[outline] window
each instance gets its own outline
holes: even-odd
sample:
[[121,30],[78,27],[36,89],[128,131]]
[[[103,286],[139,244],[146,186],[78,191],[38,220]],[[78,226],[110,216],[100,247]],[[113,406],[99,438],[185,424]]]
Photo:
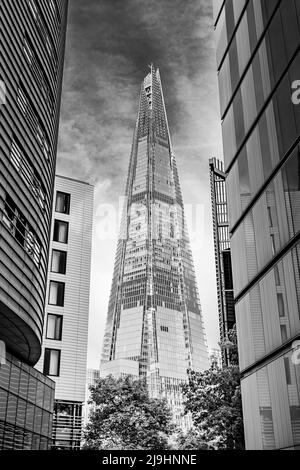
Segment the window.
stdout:
[[1,73],[0,78],[0,106],[6,104],[6,85],[4,79],[4,78]]
[[59,220],[55,220],[54,227],[54,233],[53,240],[57,242],[63,243],[67,243],[68,241],[68,222],[64,222]]
[[57,192],[56,197],[56,204],[55,211],[61,213],[65,214],[69,214],[70,210],[70,194],[65,193],[61,192]]
[[15,224],[17,215],[17,211],[16,206],[13,201],[9,195],[6,195],[5,206],[4,205],[3,217],[2,219],[4,223],[10,231],[14,234],[15,232]]
[[39,123],[38,122],[36,130],[36,134],[39,144],[42,149],[43,152],[46,159],[47,160],[49,159],[50,153],[50,147],[44,131]]
[[33,60],[33,54],[29,44],[26,38],[24,38],[24,42],[23,47],[24,52],[29,63],[32,64]]
[[67,273],[66,272],[66,262],[67,254],[65,251],[53,250],[52,253],[51,272],[63,274]]
[[54,0],[50,0],[50,7],[52,11],[53,14],[56,14],[56,4],[55,6]]
[[275,282],[276,286],[280,286],[281,285],[280,278],[279,269],[277,264],[274,268],[274,270]]
[[265,180],[269,177],[272,171],[273,167],[270,144],[268,136],[268,126],[266,113],[264,113],[261,118],[260,122],[258,123],[259,137],[261,151],[259,152],[262,158],[263,171]]
[[40,179],[36,172],[31,163],[25,155],[21,148],[18,144],[14,139],[12,143],[11,152],[11,161],[17,172],[19,173],[26,185],[34,195],[39,204],[42,209],[45,209],[45,191],[42,186]]
[[43,372],[45,375],[54,376],[59,376],[60,364],[61,351],[59,350],[46,348],[45,350],[44,361],[44,367]]
[[268,210],[269,224],[270,227],[274,227],[273,226],[272,214],[271,207],[268,206],[267,209]]
[[284,360],[285,371],[286,375],[286,379],[287,385],[291,385],[292,382],[291,377],[290,360],[290,358],[289,357],[285,357]]
[[55,17],[59,24],[60,24],[61,20],[59,11],[56,3],[55,0],[50,0],[50,6],[53,16]]
[[273,424],[273,420],[272,411],[271,407],[261,406],[259,408],[261,423],[262,433],[264,441],[268,443],[268,445],[271,449],[275,444],[274,429]]
[[28,104],[28,102],[26,98],[23,90],[19,87],[18,90],[18,96],[17,98],[18,104],[24,116],[26,116],[27,112]]
[[238,158],[238,167],[239,177],[240,189],[241,195],[247,195],[251,194],[250,185],[250,177],[248,164],[247,151],[245,147],[240,154]]
[[60,341],[62,338],[62,327],[63,317],[60,315],[48,314],[47,323],[47,329],[46,338],[49,339],[56,340]]
[[49,303],[50,305],[54,305],[62,307],[64,306],[64,302],[65,284],[61,282],[54,281],[50,281],[49,296]]
[[46,48],[51,58],[53,58],[54,52],[54,48],[51,40],[49,36],[47,28],[41,15],[34,0],[29,0],[29,5],[33,15],[35,22],[40,34]]
[[37,240],[37,239],[35,235],[32,231],[28,230],[26,235],[26,239],[25,248],[26,250],[33,259],[36,265],[39,266],[40,262],[41,252],[41,246]]
[[3,222],[10,231],[14,237],[18,242],[26,251],[32,258],[38,268],[40,264],[41,254],[41,245],[38,238],[27,221],[26,219],[16,206],[14,202],[7,193],[5,203],[2,219]]
[[286,325],[280,325],[280,326],[282,341],[284,343],[286,342],[288,338]]
[[35,50],[33,45],[29,36],[25,33],[24,41],[23,46],[24,53],[28,62],[31,67],[31,70],[34,76],[36,84],[43,91],[51,111],[53,114],[53,107],[54,99],[49,80],[43,69],[42,63],[38,57],[33,51]]
[[282,293],[277,293],[277,299],[278,305],[279,317],[283,317],[285,316],[285,312],[283,296]]
[[160,327],[161,331],[166,332],[168,332],[168,330],[169,332],[168,327],[164,326],[162,326]]
[[296,433],[299,428],[300,422],[300,407],[298,406],[290,406],[290,410],[292,426],[295,437],[296,439]]
[[275,238],[274,234],[271,234],[270,237],[271,239],[271,243],[272,255],[275,256],[276,252]]
[[37,18],[38,14],[37,8],[35,2],[33,0],[29,0],[29,6],[33,15],[35,19]]
[[18,104],[23,115],[27,119],[27,123],[29,124],[35,135],[46,159],[48,160],[51,152],[49,142],[47,137],[43,126],[39,120],[37,116],[37,112],[33,104],[28,96],[23,89],[22,90],[19,86],[18,91],[18,96],[17,98]]

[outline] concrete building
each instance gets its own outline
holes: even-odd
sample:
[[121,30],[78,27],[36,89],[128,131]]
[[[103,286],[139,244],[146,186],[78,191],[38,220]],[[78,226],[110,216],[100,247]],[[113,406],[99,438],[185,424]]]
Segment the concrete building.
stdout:
[[238,335],[246,445],[248,449],[300,449],[300,369],[296,350],[300,337],[300,171],[300,111],[297,88],[300,75],[300,2],[291,0],[214,0],[214,11],[217,45],[217,61],[220,95],[225,167],[227,185],[236,317]]
[[56,175],[50,250],[46,314],[43,338],[43,350],[37,368],[52,379],[56,384],[53,426],[53,448],[66,449],[79,449],[80,445],[83,415],[82,408],[85,400],[89,306],[93,205],[94,188],[89,184],[66,177]]
[[0,48],[1,52],[0,73],[0,290],[0,449],[47,449],[51,440],[51,432],[54,383],[32,368],[37,362],[41,353],[49,246],[59,118],[68,4],[67,0],[36,1],[32,0],[15,2],[4,0],[0,2]]

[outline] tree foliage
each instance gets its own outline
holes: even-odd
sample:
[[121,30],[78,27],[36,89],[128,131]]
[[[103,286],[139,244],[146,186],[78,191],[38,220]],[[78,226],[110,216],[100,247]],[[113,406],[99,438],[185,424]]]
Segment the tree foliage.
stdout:
[[[230,346],[228,350],[228,356],[230,365],[238,365],[239,364],[238,351],[237,337],[236,324],[232,329],[228,331],[227,338],[230,344]],[[224,341],[219,343],[221,348],[226,348],[226,340]]]
[[182,430],[177,434],[176,439],[175,448],[179,450],[209,450],[210,446],[205,441],[202,437],[197,429],[193,427],[188,431],[185,434]]
[[210,369],[200,373],[191,371],[189,375],[189,379],[187,384],[183,385],[183,393],[185,400],[185,413],[191,412],[195,429],[198,434],[198,439],[207,444],[208,448],[215,449],[244,449],[244,443],[243,424],[240,380],[240,376],[238,364],[238,359],[236,333],[235,328],[228,335],[231,344],[230,349],[230,365],[221,369],[214,363]]
[[131,379],[130,377],[120,378],[108,377],[100,379],[96,385],[90,387],[91,395],[90,403],[95,405],[90,415],[90,420],[84,432],[85,449],[103,449],[110,450],[119,449],[123,450],[146,449],[168,449],[168,437],[175,431],[172,422],[172,414],[164,400],[150,398],[144,381]]

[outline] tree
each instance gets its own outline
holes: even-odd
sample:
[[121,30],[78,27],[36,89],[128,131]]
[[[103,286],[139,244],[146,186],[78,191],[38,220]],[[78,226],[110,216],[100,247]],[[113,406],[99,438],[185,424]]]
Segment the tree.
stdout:
[[[182,386],[185,403],[185,413],[191,412],[195,429],[199,432],[199,437],[207,444],[209,448],[218,449],[244,449],[244,444],[243,423],[240,378],[238,363],[238,359],[236,333],[235,328],[229,332],[228,337],[230,341],[230,365],[221,369],[215,363],[209,369],[201,373],[190,371],[189,376],[188,383]],[[227,348],[229,344],[227,340]]]
[[219,343],[221,349],[226,349],[228,350],[228,354],[229,364],[238,366],[239,362],[238,354],[238,350],[237,337],[236,324],[232,329],[228,331],[226,339]]
[[181,431],[177,434],[176,439],[176,449],[181,450],[209,450],[210,446],[203,439],[200,434],[196,429],[197,428],[192,428],[185,433]]
[[124,378],[115,378],[111,375],[105,378],[101,378],[96,385],[90,387],[91,395],[90,403],[95,405],[90,415],[90,420],[84,431],[85,449],[104,449],[108,450],[120,449],[125,450],[148,449],[155,449],[159,450],[168,449],[168,437],[176,430],[172,422],[172,414],[165,400],[155,399],[149,397],[145,381],[132,379],[128,376]]

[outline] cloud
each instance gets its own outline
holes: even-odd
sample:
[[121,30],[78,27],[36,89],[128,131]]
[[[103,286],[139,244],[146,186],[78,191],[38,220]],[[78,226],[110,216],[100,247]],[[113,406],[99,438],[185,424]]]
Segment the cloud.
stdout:
[[[147,71],[147,64],[153,61],[161,70],[171,132],[176,133],[188,144],[190,135],[183,134],[183,125],[197,127],[197,117],[191,115],[191,101],[194,107],[196,116],[204,102],[210,100],[210,93],[205,97],[198,91],[203,89],[202,74],[213,71],[214,51],[211,31],[212,15],[210,0],[195,0],[188,2],[177,0],[151,0],[143,2],[139,0],[79,0],[70,3],[69,23],[62,111],[62,120],[59,144],[59,167],[65,170],[71,168],[71,172],[77,173],[88,179],[97,173],[99,179],[106,177],[107,167],[115,181],[116,190],[123,191],[118,172],[127,170],[125,163],[129,158],[132,135],[137,109],[138,96],[140,83]],[[209,76],[204,86],[207,91],[209,84]],[[208,135],[204,129],[203,139]]]
[[[212,19],[211,0],[147,0],[76,0],[69,3],[69,18],[60,129],[57,172],[91,182],[96,185],[95,210],[102,204],[108,203],[117,205],[124,190],[138,105],[140,83],[148,72],[148,65],[152,62],[160,68],[173,146],[175,150],[184,199],[190,203],[205,204],[205,238],[209,247],[208,255],[203,247],[197,247],[196,271],[199,278],[203,279],[199,258],[210,259],[210,272],[213,272],[213,261],[209,196],[208,158],[221,155],[221,139]],[[91,344],[95,345],[101,336],[106,315],[108,290],[112,274],[112,260],[115,255],[115,242],[101,244],[94,235],[94,250],[91,313],[91,320],[98,328],[93,327]],[[212,286],[208,291],[199,284],[200,297],[204,299],[204,309],[210,317],[216,316],[215,277],[208,279]],[[99,282],[106,293],[99,294]],[[212,333],[211,343],[217,344]]]

